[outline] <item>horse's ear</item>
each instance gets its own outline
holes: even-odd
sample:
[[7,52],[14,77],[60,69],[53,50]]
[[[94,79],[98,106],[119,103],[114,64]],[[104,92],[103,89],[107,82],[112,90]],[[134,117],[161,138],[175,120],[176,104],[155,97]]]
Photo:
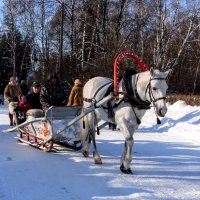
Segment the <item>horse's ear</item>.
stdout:
[[170,69],[168,70],[164,73],[166,77],[164,78],[166,78],[171,74],[172,70],[173,69]]
[[154,70],[152,66],[150,69],[150,73],[152,77],[154,74]]

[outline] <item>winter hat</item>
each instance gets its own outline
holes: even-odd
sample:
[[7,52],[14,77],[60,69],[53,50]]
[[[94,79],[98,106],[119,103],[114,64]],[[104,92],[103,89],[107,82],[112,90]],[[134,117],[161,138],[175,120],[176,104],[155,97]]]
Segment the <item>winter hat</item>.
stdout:
[[32,87],[40,87],[41,86],[39,82],[33,82]]
[[17,77],[13,76],[11,78],[10,76],[10,81],[15,80],[17,79],[15,78]]
[[25,84],[27,82],[25,80],[21,80],[21,84]]
[[49,76],[49,80],[54,78],[58,80],[58,78],[56,74],[54,73],[50,73]]
[[81,83],[80,79],[76,79],[74,82],[74,84],[81,85]]

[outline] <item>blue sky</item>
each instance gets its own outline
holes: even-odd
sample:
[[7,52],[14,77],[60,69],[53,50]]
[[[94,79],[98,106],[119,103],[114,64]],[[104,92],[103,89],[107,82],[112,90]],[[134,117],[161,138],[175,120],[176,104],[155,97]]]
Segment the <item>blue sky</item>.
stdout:
[[[2,12],[3,14],[2,10],[4,3],[3,4],[2,0],[0,0],[0,23],[1,23],[3,17]],[[0,24],[0,25],[1,25],[2,24]]]

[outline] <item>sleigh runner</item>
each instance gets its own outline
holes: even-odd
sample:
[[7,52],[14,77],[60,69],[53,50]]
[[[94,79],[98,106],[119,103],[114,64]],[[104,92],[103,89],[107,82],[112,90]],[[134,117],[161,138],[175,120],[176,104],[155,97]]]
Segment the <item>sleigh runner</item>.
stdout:
[[46,111],[45,116],[42,110],[36,109],[29,110],[27,113],[27,119],[25,122],[14,127],[3,131],[4,133],[15,132],[19,132],[19,135],[17,137],[19,141],[43,150],[47,152],[52,151],[59,151],[63,149],[63,147],[68,149],[75,150],[80,150],[82,147],[81,140],[79,136],[80,126],[81,126],[80,121],[83,117],[92,112],[97,108],[102,105],[114,98],[116,94],[112,93],[97,102],[93,102],[92,106],[89,107],[82,110],[82,108],[78,107],[51,107]]

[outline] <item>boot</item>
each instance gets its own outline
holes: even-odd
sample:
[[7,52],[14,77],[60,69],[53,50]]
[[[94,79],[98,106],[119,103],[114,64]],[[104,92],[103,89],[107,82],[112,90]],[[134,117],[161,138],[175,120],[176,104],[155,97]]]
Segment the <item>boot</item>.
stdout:
[[9,113],[10,125],[11,126],[15,125],[13,123],[13,115]]

